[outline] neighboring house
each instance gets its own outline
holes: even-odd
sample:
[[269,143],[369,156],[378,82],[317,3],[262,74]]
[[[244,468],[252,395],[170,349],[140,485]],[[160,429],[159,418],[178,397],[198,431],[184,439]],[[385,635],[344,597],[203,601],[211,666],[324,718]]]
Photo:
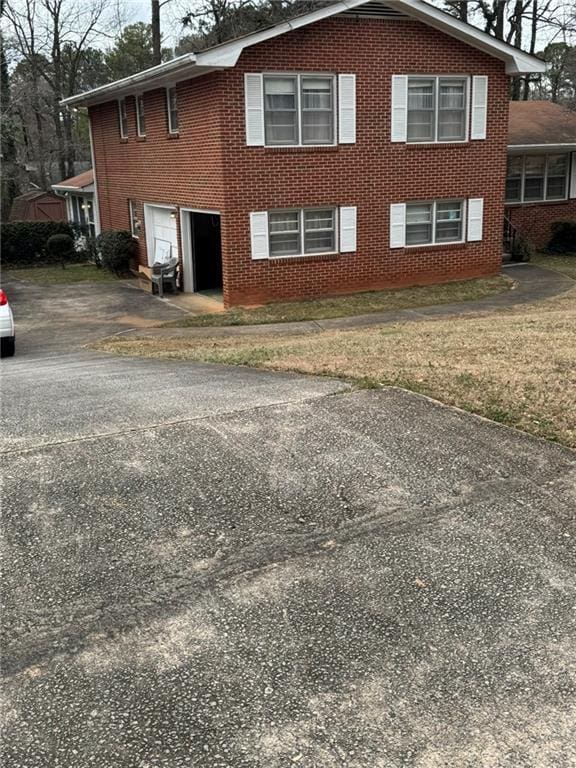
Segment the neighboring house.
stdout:
[[78,175],[51,186],[54,191],[65,198],[68,222],[86,227],[87,234],[93,237],[100,232],[97,214],[97,208],[94,198],[94,170],[90,169]]
[[64,201],[54,193],[48,191],[38,190],[31,190],[13,199],[9,220],[12,221],[66,221],[66,207]]
[[564,220],[576,220],[576,114],[562,106],[548,101],[510,102],[508,150],[508,165],[506,189],[506,217],[516,230],[531,238],[537,247],[544,247],[550,238],[552,223]]
[[222,287],[226,306],[446,281],[496,274],[501,264],[507,141],[509,75],[545,71],[544,63],[419,0],[344,1],[196,54],[188,54],[128,78],[65,100],[63,104],[89,107],[96,185],[102,229],[130,229],[139,240],[141,263],[148,264],[171,253],[182,258],[183,290],[194,291]]

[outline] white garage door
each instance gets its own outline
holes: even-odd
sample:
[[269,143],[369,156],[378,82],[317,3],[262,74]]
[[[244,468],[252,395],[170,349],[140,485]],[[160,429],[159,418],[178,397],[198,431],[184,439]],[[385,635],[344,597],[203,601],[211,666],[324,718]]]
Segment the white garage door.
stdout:
[[148,260],[149,266],[156,261],[165,261],[170,258],[178,256],[177,218],[175,209],[145,205],[145,219],[147,238]]

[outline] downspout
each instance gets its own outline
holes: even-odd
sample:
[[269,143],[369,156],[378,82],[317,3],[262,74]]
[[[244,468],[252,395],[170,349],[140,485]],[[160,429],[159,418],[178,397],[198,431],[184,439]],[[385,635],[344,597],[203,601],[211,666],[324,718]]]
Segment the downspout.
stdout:
[[93,174],[94,194],[93,199],[95,222],[95,231],[96,235],[99,235],[101,231],[100,220],[100,214],[98,190],[95,157],[94,145],[92,127],[90,111],[88,109],[88,117],[89,135],[91,159]]

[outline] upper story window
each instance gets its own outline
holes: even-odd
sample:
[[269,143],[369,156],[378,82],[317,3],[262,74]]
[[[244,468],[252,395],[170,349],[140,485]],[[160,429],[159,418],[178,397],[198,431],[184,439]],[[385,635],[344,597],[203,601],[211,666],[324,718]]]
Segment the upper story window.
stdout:
[[179,130],[179,126],[178,109],[176,87],[171,87],[167,89],[167,117],[169,133],[176,134]]
[[138,136],[143,137],[146,135],[145,116],[144,99],[142,94],[135,96],[136,108],[136,114],[137,130]]
[[265,75],[264,80],[264,112],[265,144],[270,145],[327,145],[335,143],[335,92],[333,76],[315,76],[301,75],[287,76]]
[[118,103],[119,125],[120,134],[121,138],[128,138],[128,123],[127,112],[126,99],[121,99]]
[[559,200],[564,200],[567,196],[568,168],[568,154],[543,154],[541,155],[511,155],[508,159],[508,166],[506,184],[506,202],[533,202]]
[[452,142],[465,141],[467,137],[468,78],[426,77],[409,77],[407,97],[407,142]]
[[355,73],[333,75],[329,74],[245,73],[245,100],[246,144],[250,146],[291,147],[330,146],[356,143],[356,77]]
[[434,202],[407,204],[405,216],[405,246],[455,242],[461,242],[463,238],[463,211],[464,205],[463,201]]

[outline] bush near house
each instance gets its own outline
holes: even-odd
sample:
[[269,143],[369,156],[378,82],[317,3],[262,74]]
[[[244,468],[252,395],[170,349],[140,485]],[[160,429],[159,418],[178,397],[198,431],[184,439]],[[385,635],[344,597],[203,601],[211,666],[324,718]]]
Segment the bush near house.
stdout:
[[64,269],[66,263],[73,261],[75,253],[74,239],[68,234],[63,233],[53,235],[48,238],[46,248],[46,252],[51,262],[57,262],[61,264]]
[[[66,222],[37,222],[2,222],[0,231],[2,251],[2,263],[5,268],[44,265],[53,262],[53,257],[48,248],[48,242],[55,235],[65,235],[73,241],[81,234],[81,228]],[[86,261],[88,257],[86,250],[73,248],[68,260],[79,262]]]
[[121,275],[126,274],[129,270],[130,262],[137,254],[137,246],[130,232],[119,230],[109,230],[101,233],[97,238],[97,248],[99,252],[102,265],[111,272],[117,275]]
[[511,257],[514,262],[528,262],[533,258],[536,252],[534,244],[529,238],[522,234],[519,234],[515,239],[511,249]]
[[554,253],[563,253],[576,252],[576,221],[559,221],[552,224],[552,236],[547,247],[548,251]]

